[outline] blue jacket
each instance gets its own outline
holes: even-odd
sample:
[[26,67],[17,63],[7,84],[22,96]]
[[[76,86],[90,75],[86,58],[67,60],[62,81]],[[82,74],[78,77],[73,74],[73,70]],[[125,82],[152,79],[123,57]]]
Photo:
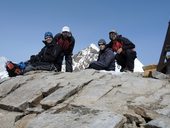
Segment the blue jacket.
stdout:
[[93,62],[89,65],[89,68],[92,68],[98,70],[105,70],[109,71],[111,70],[115,70],[115,57],[114,52],[109,48],[107,48],[99,52],[98,60]]

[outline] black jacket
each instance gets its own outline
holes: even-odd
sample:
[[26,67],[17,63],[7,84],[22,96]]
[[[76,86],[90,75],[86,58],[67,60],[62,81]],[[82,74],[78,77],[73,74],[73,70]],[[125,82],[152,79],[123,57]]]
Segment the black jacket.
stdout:
[[92,62],[89,66],[89,68],[93,68],[97,70],[105,70],[109,71],[111,70],[115,70],[115,57],[114,52],[109,48],[107,48],[99,52],[99,55],[97,61]]
[[53,42],[49,43],[49,44],[43,41],[45,45],[38,54],[37,56],[40,60],[42,62],[47,62],[54,63],[56,60],[58,56],[58,46]]
[[25,68],[24,72],[26,72],[34,70],[46,70],[50,71],[53,70],[57,71],[56,63],[58,55],[58,45],[52,42],[50,43],[46,43],[44,40],[43,42],[45,45],[37,55],[33,55],[31,56],[29,61],[25,62],[26,67]]
[[75,40],[73,36],[71,35],[72,36],[65,39],[65,37],[64,39],[61,33],[57,33],[59,34],[56,34],[54,38],[54,42],[59,46],[59,54],[57,62],[59,65],[61,69],[61,67],[63,59],[64,55],[65,56],[66,70],[66,72],[71,72],[73,71],[72,66],[72,59],[73,51],[75,43]]
[[[128,39],[120,35],[118,35],[116,39],[114,41],[118,41],[118,42],[122,43],[123,46],[122,47],[123,51],[126,51],[128,49],[134,49],[135,48],[135,44],[133,43]],[[112,48],[113,42],[113,41],[110,41],[108,45],[107,46],[111,48]]]

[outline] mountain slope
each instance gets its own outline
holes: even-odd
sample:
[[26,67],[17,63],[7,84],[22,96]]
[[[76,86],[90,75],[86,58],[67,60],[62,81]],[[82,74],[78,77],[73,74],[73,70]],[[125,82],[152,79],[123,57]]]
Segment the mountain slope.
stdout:
[[73,68],[76,72],[77,71],[84,69],[88,67],[90,63],[91,62],[95,60],[97,60],[98,54],[99,49],[93,44],[90,45],[90,46],[82,50],[73,56]]

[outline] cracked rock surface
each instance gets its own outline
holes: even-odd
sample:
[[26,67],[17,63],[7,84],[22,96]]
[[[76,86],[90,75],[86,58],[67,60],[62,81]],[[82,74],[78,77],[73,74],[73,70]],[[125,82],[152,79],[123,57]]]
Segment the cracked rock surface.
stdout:
[[170,88],[169,79],[149,78],[143,78],[141,73],[118,73],[102,72],[90,69],[80,71],[71,73],[38,71],[29,72],[24,75],[8,79],[0,84],[0,128],[170,128]]

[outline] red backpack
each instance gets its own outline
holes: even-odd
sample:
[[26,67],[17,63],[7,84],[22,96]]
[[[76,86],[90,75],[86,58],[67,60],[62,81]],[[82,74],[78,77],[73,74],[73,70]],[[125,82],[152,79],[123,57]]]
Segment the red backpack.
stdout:
[[12,77],[19,75],[23,74],[22,73],[22,70],[20,69],[18,65],[10,61],[7,61],[6,64],[6,66],[5,66],[9,76]]

